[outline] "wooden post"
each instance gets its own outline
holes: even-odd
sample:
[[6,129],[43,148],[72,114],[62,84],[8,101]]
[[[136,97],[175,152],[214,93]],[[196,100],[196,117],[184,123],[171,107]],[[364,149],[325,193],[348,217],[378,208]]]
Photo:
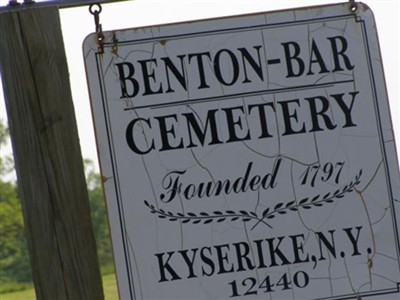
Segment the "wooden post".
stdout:
[[91,300],[104,299],[97,254],[90,214],[90,209],[70,88],[69,77],[59,17],[58,8],[27,9],[0,14],[0,69],[3,83],[10,130],[13,147],[20,194],[37,299],[59,300],[68,299],[72,300],[83,299]]

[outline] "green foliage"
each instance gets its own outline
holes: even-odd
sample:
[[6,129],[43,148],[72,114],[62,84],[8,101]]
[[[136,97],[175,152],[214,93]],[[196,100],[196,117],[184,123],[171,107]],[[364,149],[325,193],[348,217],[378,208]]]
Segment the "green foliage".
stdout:
[[[115,276],[114,274],[110,274],[102,277],[103,285],[105,300],[119,300],[118,294],[118,290]],[[0,299],[3,300],[34,300],[36,299],[34,290],[32,288],[24,291],[14,292],[13,293],[10,289],[10,292],[6,294],[1,294]]]
[[13,294],[16,292],[22,291],[24,290],[33,289],[33,283],[31,282],[27,283],[9,282],[5,282],[0,285],[0,299],[3,300],[3,294]]
[[112,252],[106,206],[102,187],[100,174],[96,173],[94,170],[93,162],[87,159],[84,161],[85,165],[85,170],[91,208],[91,214],[97,246],[98,254],[101,268],[103,274],[114,272]]
[[11,281],[23,282],[27,282],[31,281],[31,274],[28,253],[27,249],[20,203],[17,194],[16,186],[8,182],[0,182],[0,188],[1,192],[0,197],[0,250],[0,284]]
[[[17,186],[14,182],[4,180],[5,176],[13,169],[13,162],[11,157],[5,156],[1,152],[0,159],[0,287],[0,293],[26,287],[26,283],[31,282],[31,271],[25,236],[21,205],[18,195]],[[85,169],[94,230],[102,273],[105,274],[114,272],[113,261],[106,208],[102,188],[100,175],[95,171],[93,162],[89,160],[85,160]],[[0,149],[7,145],[9,138],[8,128],[0,121]]]
[[[12,171],[14,167],[12,158],[8,155],[0,155],[0,174],[1,178],[6,175]],[[0,153],[3,153],[3,148],[7,145],[9,138],[9,132],[8,128],[4,125],[2,120],[0,118]]]
[[[0,244],[0,285],[7,286],[15,282],[22,282],[26,283],[31,281],[31,271],[29,261],[28,252],[26,246],[26,240],[24,232],[24,228],[20,202],[18,196],[16,185],[12,182],[4,180],[3,176],[7,175],[13,168],[12,158],[8,156],[2,156],[0,159]],[[5,147],[9,138],[8,128],[0,121],[0,148]]]
[[100,174],[96,173],[94,170],[93,162],[86,158],[84,162],[85,166],[85,173],[87,182],[89,197],[91,208],[91,214],[97,246],[97,249],[102,273],[106,273],[113,272],[113,259],[109,229],[106,206],[102,187]]

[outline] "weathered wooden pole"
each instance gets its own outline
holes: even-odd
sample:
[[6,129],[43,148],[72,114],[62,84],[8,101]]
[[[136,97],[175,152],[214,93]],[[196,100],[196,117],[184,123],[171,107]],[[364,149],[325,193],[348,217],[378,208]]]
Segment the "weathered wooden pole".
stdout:
[[4,89],[7,111],[26,230],[29,250],[37,299],[59,300],[68,299],[72,300],[83,299],[91,300],[104,299],[93,230],[90,215],[90,209],[70,87],[69,77],[59,17],[58,8],[27,9],[0,14],[0,68]]

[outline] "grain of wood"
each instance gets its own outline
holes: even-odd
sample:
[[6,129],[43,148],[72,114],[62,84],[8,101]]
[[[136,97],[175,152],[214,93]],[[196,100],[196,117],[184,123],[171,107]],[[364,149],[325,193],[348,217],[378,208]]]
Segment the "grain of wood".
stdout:
[[62,300],[66,299],[71,300],[86,299],[91,300],[104,299],[97,254],[90,214],[90,210],[77,129],[70,87],[68,70],[62,36],[58,10],[54,8],[40,8],[0,14],[0,69],[2,78],[20,193],[37,299]]

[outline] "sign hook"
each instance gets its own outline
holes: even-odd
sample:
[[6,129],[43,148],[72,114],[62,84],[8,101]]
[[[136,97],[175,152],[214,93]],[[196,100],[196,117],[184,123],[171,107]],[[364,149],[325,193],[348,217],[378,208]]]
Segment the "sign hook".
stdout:
[[355,13],[357,9],[357,4],[355,0],[349,0],[349,8],[351,12]]
[[95,24],[95,28],[97,36],[98,52],[101,54],[105,53],[104,52],[104,45],[103,47],[104,39],[104,35],[102,30],[102,26],[100,22],[100,14],[102,11],[102,7],[101,5],[96,3],[97,4],[91,4],[89,8],[89,12],[94,16]]

